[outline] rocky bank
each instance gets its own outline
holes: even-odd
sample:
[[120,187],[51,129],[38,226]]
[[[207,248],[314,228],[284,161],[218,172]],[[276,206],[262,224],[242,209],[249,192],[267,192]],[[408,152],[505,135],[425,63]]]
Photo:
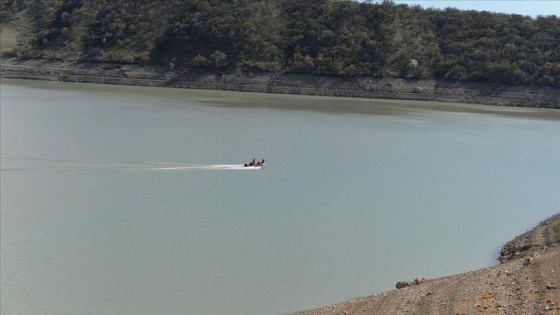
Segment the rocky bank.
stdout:
[[437,279],[424,279],[420,277],[411,281],[399,281],[395,290],[349,301],[339,304],[299,313],[301,315],[383,314],[450,314],[455,315],[478,314],[515,314],[534,315],[538,314],[555,315],[560,314],[560,213],[540,223],[532,230],[521,235],[505,245],[501,251],[500,264],[489,268]]
[[161,66],[151,66],[86,62],[67,62],[35,59],[25,60],[13,58],[0,58],[0,76],[4,78],[50,80],[57,81],[181,88],[269,93],[391,99],[431,101],[457,103],[473,103],[506,106],[560,108],[560,88],[551,87],[514,86],[495,83],[454,82],[433,80],[410,80],[386,78],[354,77],[285,73],[258,72],[236,68],[227,69],[225,72],[195,69],[181,71]]

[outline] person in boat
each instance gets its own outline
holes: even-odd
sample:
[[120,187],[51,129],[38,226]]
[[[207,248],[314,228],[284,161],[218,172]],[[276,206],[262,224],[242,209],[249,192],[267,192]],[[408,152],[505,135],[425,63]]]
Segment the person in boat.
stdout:
[[244,165],[245,167],[254,166],[261,166],[265,164],[265,159],[264,159],[261,161],[257,161],[254,159],[252,159],[254,160],[249,163],[245,163]]

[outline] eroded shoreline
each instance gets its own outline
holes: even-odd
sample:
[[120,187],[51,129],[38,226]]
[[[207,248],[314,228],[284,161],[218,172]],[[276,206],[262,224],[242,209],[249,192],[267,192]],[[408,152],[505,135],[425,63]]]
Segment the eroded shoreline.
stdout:
[[303,315],[373,314],[524,314],[545,314],[556,315],[560,314],[560,213],[540,223],[531,230],[517,237],[502,247],[499,265],[461,274],[434,279],[426,279],[418,278],[399,289],[299,313]]
[[36,59],[25,60],[13,58],[0,58],[0,74],[1,78],[25,79],[122,85],[214,90],[285,94],[350,97],[380,99],[410,100],[455,103],[471,103],[504,106],[560,109],[560,88],[548,87],[514,86],[496,83],[453,82],[433,80],[411,80],[363,77],[348,77],[291,73],[278,73],[245,71],[238,69],[222,72],[211,70],[187,70],[183,71],[173,70],[160,66],[146,66],[130,64],[120,64],[85,62],[70,62]]

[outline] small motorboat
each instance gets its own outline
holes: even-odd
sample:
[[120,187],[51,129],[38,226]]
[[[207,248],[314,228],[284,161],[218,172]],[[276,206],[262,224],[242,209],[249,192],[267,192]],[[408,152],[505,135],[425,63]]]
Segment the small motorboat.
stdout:
[[244,164],[244,167],[264,167],[266,163],[264,158],[262,161],[257,161],[256,163],[254,158],[253,161],[249,163]]

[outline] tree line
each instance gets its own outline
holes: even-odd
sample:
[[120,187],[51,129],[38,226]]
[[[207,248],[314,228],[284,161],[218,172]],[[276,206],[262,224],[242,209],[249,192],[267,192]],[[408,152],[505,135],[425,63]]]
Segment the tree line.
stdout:
[[419,6],[398,5],[389,0],[360,2],[339,0],[166,0],[0,0],[2,21],[18,18],[28,22],[29,36],[18,48],[18,55],[25,57],[163,65],[178,69],[195,68],[208,68],[222,71],[230,66],[269,71],[339,75],[493,82],[528,85],[560,86],[560,18],[554,15],[537,17],[453,9],[424,9]]

